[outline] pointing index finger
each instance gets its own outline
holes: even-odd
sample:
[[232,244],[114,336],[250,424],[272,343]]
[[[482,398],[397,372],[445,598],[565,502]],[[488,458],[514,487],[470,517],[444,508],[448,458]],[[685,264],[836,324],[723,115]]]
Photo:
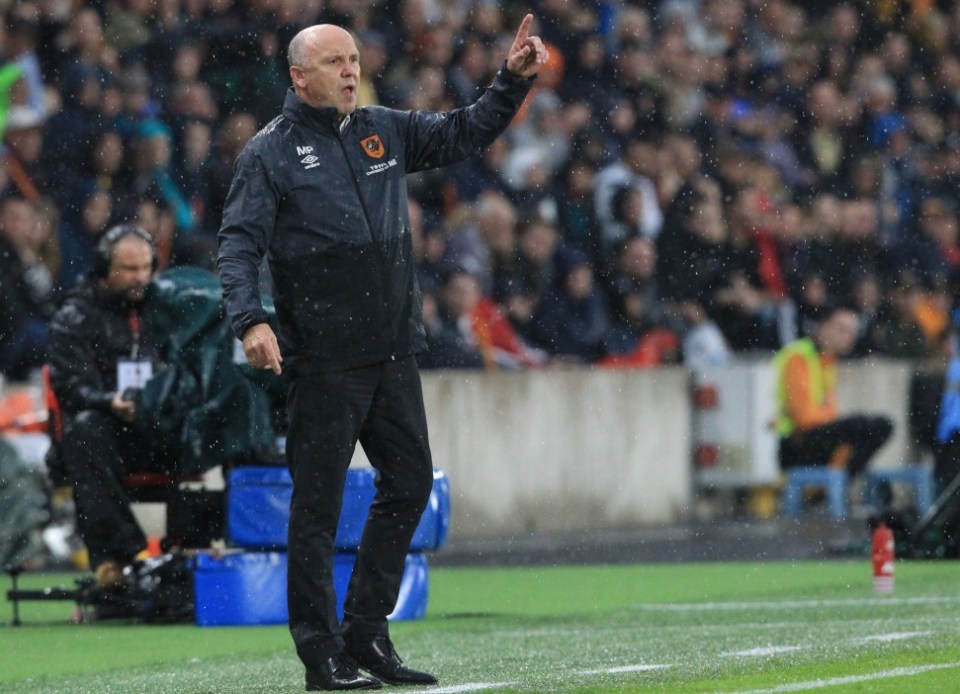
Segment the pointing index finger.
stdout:
[[529,29],[533,19],[533,14],[528,14],[523,18],[514,41],[514,46],[518,48],[522,47],[529,37]]

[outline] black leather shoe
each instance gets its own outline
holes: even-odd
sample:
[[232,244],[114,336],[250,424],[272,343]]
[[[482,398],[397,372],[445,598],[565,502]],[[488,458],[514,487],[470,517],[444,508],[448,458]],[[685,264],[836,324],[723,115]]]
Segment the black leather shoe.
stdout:
[[356,663],[348,657],[339,654],[331,657],[324,662],[316,669],[306,671],[306,691],[333,690],[379,689],[383,685],[378,679],[367,677],[359,673]]
[[345,651],[360,667],[384,682],[394,685],[428,685],[437,684],[438,680],[434,675],[405,667],[396,652],[389,638],[384,635],[379,635],[364,643],[348,643]]

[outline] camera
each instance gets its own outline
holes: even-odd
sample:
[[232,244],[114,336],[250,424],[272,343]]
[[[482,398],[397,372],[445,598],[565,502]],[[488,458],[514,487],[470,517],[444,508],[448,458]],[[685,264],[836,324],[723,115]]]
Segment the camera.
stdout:
[[125,401],[137,402],[142,391],[141,388],[132,387],[128,387],[122,391],[121,395],[121,399]]

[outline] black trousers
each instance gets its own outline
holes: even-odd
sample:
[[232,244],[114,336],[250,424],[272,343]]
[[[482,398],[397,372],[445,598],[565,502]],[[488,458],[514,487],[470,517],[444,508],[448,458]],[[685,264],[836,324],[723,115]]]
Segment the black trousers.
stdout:
[[[431,492],[433,471],[420,378],[415,358],[411,357],[361,368],[331,373],[308,373],[300,367],[293,377],[288,392],[287,458],[293,482],[288,543],[288,603],[291,633],[301,660],[308,669],[315,669],[320,662],[343,649],[345,641],[387,632],[387,617],[395,608],[409,545]],[[338,623],[332,573],[335,537],[347,471],[358,440],[376,471],[376,493],[365,526],[344,608],[344,625]]]
[[872,456],[884,445],[892,433],[893,425],[889,417],[856,415],[843,418],[800,434],[781,439],[779,455],[782,469],[800,466],[823,466],[828,463],[835,449],[844,443],[852,446],[852,453],[847,468],[852,477],[864,471]]
[[95,568],[107,559],[127,563],[146,546],[146,539],[130,508],[130,499],[122,483],[123,475],[140,472],[172,472],[172,457],[154,437],[122,422],[110,413],[92,410],[86,410],[66,419],[58,453],[63,470],[73,490],[78,530],[89,553],[91,568]]

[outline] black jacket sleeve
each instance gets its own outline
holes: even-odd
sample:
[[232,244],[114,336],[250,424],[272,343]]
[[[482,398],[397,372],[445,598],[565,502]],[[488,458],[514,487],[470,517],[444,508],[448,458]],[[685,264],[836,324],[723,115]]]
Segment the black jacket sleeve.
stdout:
[[441,113],[424,111],[407,113],[406,134],[406,172],[414,172],[444,166],[461,161],[490,145],[508,126],[522,104],[533,83],[533,79],[517,77],[508,71],[505,66],[499,70],[492,83],[475,103],[467,107]]
[[221,228],[218,237],[218,269],[223,288],[226,309],[235,335],[239,338],[253,325],[268,322],[268,315],[262,305],[259,284],[259,268],[273,235],[278,203],[278,198],[262,161],[251,142],[238,157],[232,184],[224,206]]
[[99,327],[92,324],[92,318],[88,316],[76,305],[68,302],[54,316],[51,322],[48,349],[48,361],[50,368],[51,384],[62,408],[67,412],[77,412],[90,409],[109,411],[115,390],[105,380],[98,366],[95,354],[96,342],[90,339],[89,334],[98,331]]

